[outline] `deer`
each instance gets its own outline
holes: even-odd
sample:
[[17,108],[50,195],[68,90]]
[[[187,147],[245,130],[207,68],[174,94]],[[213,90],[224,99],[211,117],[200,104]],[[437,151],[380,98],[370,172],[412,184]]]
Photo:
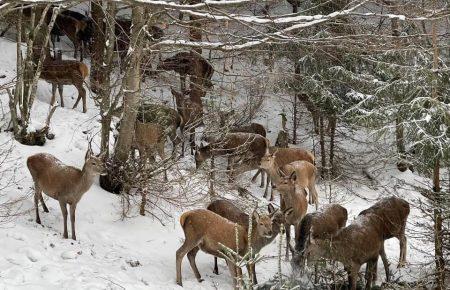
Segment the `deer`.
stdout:
[[[225,218],[207,209],[197,209],[183,213],[180,219],[180,224],[184,232],[185,238],[184,242],[180,248],[176,251],[176,280],[178,285],[182,286],[182,280],[181,267],[183,257],[187,254],[189,262],[197,280],[201,282],[203,281],[196,265],[195,258],[199,250],[217,257],[224,258],[224,246],[230,249],[237,250],[237,254],[243,256],[249,251],[249,245],[248,234],[244,227]],[[252,230],[251,237],[252,242],[262,238],[271,238],[273,234],[272,216],[266,215],[260,216],[255,210],[252,216],[255,222],[255,228]],[[233,285],[235,289],[238,289],[237,277],[241,276],[241,269],[227,259],[227,263],[230,273],[233,278]]]
[[[283,162],[277,163],[277,155],[276,151],[272,154],[266,154],[261,160],[261,168],[265,170],[269,175],[272,182],[272,189],[274,184],[277,188],[277,184],[283,175],[289,175],[296,170],[297,174],[297,181],[302,188],[308,188],[309,204],[315,204],[316,210],[318,209],[318,194],[315,186],[316,174],[316,169],[314,165],[314,157],[309,151],[297,151],[297,156],[301,156],[310,161],[300,160],[294,161],[281,166],[279,165],[284,163]],[[279,158],[283,161],[283,158],[286,163],[289,159],[288,154],[281,154]],[[296,152],[280,148],[278,149],[286,152]],[[273,199],[273,195],[271,193],[271,199]]]
[[[309,261],[314,261],[321,257],[341,262],[348,274],[349,284],[349,289],[356,290],[358,272],[361,266],[366,263],[368,268],[369,273],[373,273],[379,255],[383,247],[383,221],[375,215],[371,214],[369,215],[361,215],[356,218],[353,223],[343,228],[331,239],[315,239],[311,236],[309,244],[305,251],[305,255]],[[369,290],[372,283],[372,279],[373,275],[367,275],[367,279],[365,289]]]
[[[374,215],[383,221],[383,241],[395,237],[399,240],[400,246],[400,253],[399,257],[398,268],[404,267],[406,263],[407,243],[407,239],[405,234],[406,224],[410,211],[410,206],[408,202],[403,199],[395,197],[389,197],[382,199],[369,208],[359,213],[360,216],[369,215]],[[386,273],[386,281],[390,280],[389,264],[383,246],[380,253]],[[372,280],[376,281],[377,265],[375,263],[373,274],[374,276]],[[366,276],[371,274],[366,269]]]
[[[160,124],[154,123],[142,123],[137,121],[135,124],[135,133],[133,143],[133,148],[135,148],[139,151],[139,155],[141,159],[145,161],[150,160],[154,162],[155,158],[155,153],[159,153],[158,154],[163,161],[165,158],[165,148],[166,136],[163,128]],[[167,182],[167,169],[164,172],[164,178]]]
[[[269,153],[274,156],[274,162],[280,167],[284,166],[292,162],[297,161],[303,160],[309,162],[315,166],[315,157],[311,152],[304,149],[298,148],[281,148],[277,146],[271,146],[269,149]],[[268,174],[267,179],[266,185],[263,197],[267,198],[269,183],[271,182],[270,178],[271,174]],[[262,168],[253,176],[252,181],[253,182],[255,181],[259,173],[266,170]],[[269,200],[272,201],[274,197],[273,192],[273,187],[272,187]],[[261,187],[263,187],[265,183],[261,182]],[[261,177],[263,182],[263,175],[262,177]]]
[[199,54],[194,52],[179,52],[173,56],[165,59],[160,62],[157,67],[157,70],[174,71],[180,75],[181,91],[186,91],[186,75],[197,76],[203,79],[203,87],[211,88],[213,86],[211,80],[214,70],[211,64]]
[[[180,92],[171,87],[171,94],[175,97],[177,108],[178,113],[183,117],[184,123],[184,128],[187,128],[189,136],[189,140],[191,151],[191,155],[194,155],[195,141],[195,130],[198,126],[202,125],[202,119],[203,113],[202,106],[199,104],[190,100],[186,95],[186,92]],[[183,140],[181,156],[184,156],[185,145]]]
[[81,13],[71,10],[63,10],[65,11],[61,11],[61,15],[63,15],[74,18],[75,19],[80,22],[87,24],[85,25],[81,25],[84,27],[78,33],[78,38],[81,42],[82,47],[81,50],[81,61],[86,49],[90,47],[95,29],[94,23],[93,19],[88,16],[84,15]]
[[75,224],[75,213],[77,205],[85,193],[89,190],[97,176],[105,173],[105,169],[103,161],[104,153],[97,156],[93,156],[90,144],[85,156],[85,162],[82,169],[64,164],[53,155],[45,153],[39,153],[28,157],[27,161],[27,165],[33,180],[35,189],[34,200],[36,219],[36,223],[41,224],[38,205],[40,200],[44,212],[49,212],[43,198],[42,192],[58,201],[60,205],[64,222],[64,227],[63,238],[68,239],[67,220],[68,213],[67,208],[67,204],[69,204],[72,235],[72,239],[76,241]]
[[86,96],[86,91],[83,86],[85,78],[89,75],[89,69],[85,63],[75,60],[67,60],[55,59],[51,56],[49,48],[44,48],[46,56],[45,56],[41,71],[40,78],[51,84],[52,84],[52,95],[51,104],[54,104],[56,96],[56,90],[58,87],[61,103],[61,107],[64,107],[63,90],[63,85],[72,85],[76,87],[78,91],[78,97],[73,107],[74,110],[77,107],[80,100],[82,99],[83,105],[83,113],[87,113]]
[[[330,239],[335,236],[340,229],[346,226],[348,215],[347,209],[338,204],[329,204],[318,211],[306,214],[304,218],[295,225],[295,247],[291,250],[293,259],[292,259],[291,264],[294,270],[298,270],[298,268],[304,264],[304,252],[308,245],[309,238],[318,239]],[[317,283],[317,264],[315,264],[315,283]]]
[[[243,227],[248,233],[249,223],[249,215],[244,212],[237,207],[231,202],[227,200],[222,199],[218,199],[210,203],[207,207],[207,209],[227,219],[232,222],[236,223]],[[272,228],[272,234],[270,238],[258,236],[255,236],[255,240],[252,240],[252,248],[254,253],[258,253],[263,247],[271,243],[276,237],[280,231],[281,224],[284,223],[284,216],[269,203],[268,208],[269,216],[271,216],[273,221]],[[258,284],[257,280],[256,273],[254,266],[251,272],[249,269],[249,275],[252,275],[253,284]],[[215,255],[214,260],[214,268],[213,273],[217,275],[219,274],[217,261],[217,257]],[[254,229],[256,225],[255,221],[252,217],[252,228]]]
[[[235,175],[259,168],[262,157],[268,152],[270,145],[268,139],[258,134],[246,133],[228,133],[222,138],[207,145],[202,145],[196,150],[195,154],[196,168],[198,169],[206,159],[208,159],[212,156],[228,156],[228,166],[227,168],[231,181]],[[239,170],[236,174],[234,170],[235,165],[240,164]]]
[[245,125],[231,125],[229,124],[229,120],[234,114],[235,116],[235,110],[228,111],[230,112],[219,111],[219,126],[222,128],[227,127],[226,130],[231,133],[239,133],[237,132],[246,133],[251,133],[258,134],[266,138],[267,132],[264,126],[258,123],[252,123]]
[[81,36],[86,29],[87,32],[88,24],[86,21],[78,20],[72,16],[61,14],[57,15],[53,28],[51,32],[51,36],[53,45],[53,49],[55,50],[55,43],[57,38],[61,36],[66,35],[74,45],[74,58],[77,59],[78,57],[78,52],[80,52],[80,61],[84,60],[83,59],[83,40]]
[[[305,187],[302,187],[297,180],[297,172],[293,171],[289,176],[284,176],[278,180],[276,184],[276,188],[279,192],[281,196],[280,201],[280,210],[284,213],[285,217],[285,225],[286,243],[287,245],[285,255],[287,261],[289,258],[289,252],[291,248],[290,243],[290,239],[291,235],[290,230],[291,226],[295,226],[303,219],[307,212],[308,206],[308,202],[306,198],[307,194]],[[299,235],[296,231],[295,236]]]

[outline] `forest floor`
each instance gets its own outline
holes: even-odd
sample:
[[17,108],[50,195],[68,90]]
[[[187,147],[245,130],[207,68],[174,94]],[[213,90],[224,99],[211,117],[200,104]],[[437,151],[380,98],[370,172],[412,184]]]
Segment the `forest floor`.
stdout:
[[[77,241],[62,238],[62,217],[59,205],[55,200],[47,199],[50,213],[41,213],[42,226],[35,222],[31,177],[26,167],[26,157],[39,152],[49,152],[65,163],[79,167],[83,165],[87,144],[85,131],[99,132],[99,114],[89,93],[88,114],[83,114],[80,107],[74,110],[70,109],[76,98],[76,89],[66,86],[64,90],[67,107],[57,109],[51,122],[51,130],[57,138],[48,141],[43,147],[22,145],[14,141],[10,132],[0,132],[0,143],[5,148],[10,145],[11,151],[1,171],[8,170],[6,178],[14,178],[12,185],[0,193],[0,202],[23,198],[16,209],[21,214],[5,220],[0,226],[0,289],[183,289],[175,284],[175,252],[182,243],[184,236],[178,221],[182,209],[172,209],[172,218],[164,218],[164,225],[154,218],[138,216],[122,219],[120,197],[100,189],[97,181],[85,195],[77,206]],[[321,203],[326,204],[330,184],[334,198],[349,210],[349,223],[362,210],[368,207],[378,199],[388,195],[390,191],[385,189],[401,180],[415,182],[422,179],[410,172],[399,173],[393,164],[387,164],[378,179],[380,186],[372,187],[353,181],[334,183],[317,182]],[[398,188],[395,192],[412,203],[412,210],[407,228],[408,236],[408,266],[400,271],[397,267],[399,245],[397,239],[386,240],[386,252],[396,279],[412,281],[426,272],[427,268],[420,265],[429,259],[426,255],[432,251],[432,245],[417,238],[415,224],[418,220],[427,221],[416,207],[420,196]],[[231,289],[231,280],[224,261],[220,261],[220,276],[212,273],[213,257],[200,252],[197,257],[197,265],[205,280],[202,284],[197,282],[186,258],[182,266],[184,289]],[[263,282],[273,278],[277,273],[277,251],[279,237],[261,251],[264,258],[257,266],[258,280]],[[51,86],[40,80],[36,100],[33,108],[32,117],[35,127],[41,126],[47,116],[51,94]],[[15,43],[0,38],[0,73],[8,77],[0,81],[4,83],[15,77]],[[269,100],[264,105],[263,124],[277,128],[279,106],[277,102]],[[9,112],[6,93],[0,96],[0,112]],[[291,275],[290,265],[282,258],[283,275]],[[262,191],[255,184],[248,189],[257,196],[262,196]],[[378,270],[378,283],[384,280],[383,268],[380,260]],[[184,161],[192,167],[194,163],[189,155]],[[273,129],[269,137],[273,143],[277,131]],[[205,207],[204,203],[196,207]]]

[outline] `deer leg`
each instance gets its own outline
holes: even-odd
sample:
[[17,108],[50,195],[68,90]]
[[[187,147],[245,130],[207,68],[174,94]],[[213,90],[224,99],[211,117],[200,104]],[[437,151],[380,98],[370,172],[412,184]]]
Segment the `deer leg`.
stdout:
[[404,232],[405,230],[403,229],[399,239],[400,241],[400,256],[399,261],[398,268],[404,267],[406,264],[407,243],[407,239],[405,234]]
[[35,183],[35,190],[34,199],[35,207],[36,219],[36,223],[41,224],[41,222],[39,214],[38,204],[39,200],[39,195],[40,189]]
[[187,253],[187,256],[192,269],[198,282],[202,282],[205,280],[203,279],[202,279],[196,264],[195,259],[197,252],[198,254],[199,248],[200,247],[196,247]]
[[314,184],[313,184],[309,186],[309,192],[310,204],[314,203],[317,211],[319,203],[318,200],[318,194],[316,188]]
[[[159,142],[157,145],[157,150],[159,157],[160,155],[161,160],[165,160],[164,144],[165,146],[164,142]],[[164,177],[165,181],[168,181],[167,171],[165,168],[164,173]]]
[[64,107],[63,91],[63,85],[61,84],[58,85],[58,90],[60,97],[61,108],[62,107]]
[[366,265],[366,283],[365,288],[366,290],[370,290],[373,282],[375,282],[373,279],[375,275],[374,271],[376,271],[377,267],[378,255],[377,258],[373,260],[369,260]]
[[44,212],[48,213],[49,211],[45,203],[43,198],[42,191],[40,191],[39,196],[40,201],[43,208]]
[[[386,275],[386,281],[389,282],[390,280],[390,271],[389,262],[386,255],[384,248],[384,242],[380,251],[380,256],[381,256],[385,271]],[[374,278],[374,281],[376,281],[376,279],[377,271],[375,267]],[[376,267],[377,265],[374,266]]]
[[182,260],[184,256],[194,248],[198,245],[190,243],[186,237],[184,244],[176,251],[176,281],[178,285],[182,286],[182,275],[181,270]]
[[[270,190],[271,192],[270,197],[270,201],[273,201],[274,199],[274,191],[273,186],[271,186]],[[270,179],[271,185],[272,183],[272,182]]]
[[286,261],[289,261],[289,252],[290,248],[289,250],[290,238],[290,225],[286,224],[285,223],[286,240],[286,251],[285,255]]
[[266,177],[267,173],[263,170],[262,169],[261,176],[260,188],[264,188],[265,184]]
[[191,155],[194,155],[195,141],[195,129],[194,126],[191,130],[189,138],[190,144],[190,149]]
[[74,105],[73,108],[74,110],[78,105],[79,102],[82,98],[83,104],[83,113],[85,113],[87,112],[86,99],[86,92],[84,88],[82,83],[78,85],[77,86],[78,92],[78,96],[77,100]]
[[186,90],[186,75],[184,75],[180,74],[180,85],[181,91],[183,94]]
[[262,170],[263,169],[258,169],[254,176],[252,177],[251,181],[252,183],[256,182],[256,178],[261,174]]
[[219,275],[218,266],[218,258],[216,257],[214,257],[214,267],[213,272],[214,274]]
[[53,83],[52,84],[52,97],[50,103],[51,107],[52,106],[55,104],[56,98],[56,91],[57,85]]
[[66,240],[68,238],[67,221],[68,212],[67,210],[67,206],[66,202],[60,201],[59,201],[63,217],[64,229],[63,236]]
[[76,240],[75,227],[75,217],[76,207],[76,203],[74,203],[70,205],[70,218],[71,222],[72,238],[74,240]]

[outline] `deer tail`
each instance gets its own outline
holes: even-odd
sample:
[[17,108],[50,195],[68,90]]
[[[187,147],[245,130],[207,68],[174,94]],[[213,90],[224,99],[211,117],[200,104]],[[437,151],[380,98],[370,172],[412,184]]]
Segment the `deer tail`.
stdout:
[[182,214],[180,218],[180,224],[184,229],[184,224],[185,224],[187,217],[188,219],[189,213],[190,212],[186,212]]
[[84,80],[89,74],[89,70],[86,64],[85,64],[81,62],[79,65],[79,70]]

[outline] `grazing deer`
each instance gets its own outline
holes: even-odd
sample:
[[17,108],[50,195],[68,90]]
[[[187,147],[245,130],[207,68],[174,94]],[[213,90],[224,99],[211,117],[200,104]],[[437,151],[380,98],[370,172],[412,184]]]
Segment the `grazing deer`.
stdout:
[[89,70],[86,64],[75,60],[64,60],[52,58],[49,49],[44,49],[46,54],[42,67],[40,78],[51,84],[52,84],[52,97],[51,104],[54,104],[56,96],[56,88],[58,88],[61,101],[61,107],[64,107],[63,92],[63,85],[72,85],[76,87],[78,91],[78,97],[73,107],[74,110],[77,107],[80,100],[82,99],[83,105],[83,113],[87,113],[86,96],[86,91],[83,86],[84,80],[89,75]]
[[229,121],[232,116],[235,115],[235,110],[228,111],[230,112],[219,111],[219,126],[222,128],[227,127],[225,128],[228,132],[233,133],[251,133],[258,134],[264,137],[266,137],[267,132],[264,126],[258,123],[251,123],[247,125],[232,125],[228,123],[231,121]]
[[[396,236],[400,243],[400,251],[398,267],[402,267],[406,264],[407,240],[405,233],[407,219],[410,212],[410,206],[408,202],[403,199],[395,197],[390,197],[382,199],[369,208],[358,214],[361,215],[373,215],[379,218],[383,221],[383,239],[386,240]],[[389,264],[383,246],[380,255],[382,259],[386,274],[387,281],[389,281]],[[375,264],[375,267],[373,280],[376,280],[377,264]],[[366,276],[370,274],[366,272]]]
[[[300,222],[295,225],[295,248],[291,249],[293,258],[291,262],[292,267],[296,270],[304,265],[304,251],[308,246],[308,242],[311,238],[316,239],[330,239],[336,235],[341,228],[345,227],[348,217],[348,213],[345,208],[337,204],[330,204],[313,213],[308,213]],[[317,284],[317,263],[315,266],[315,281]]]
[[[237,250],[237,254],[243,256],[249,251],[249,244],[247,232],[244,227],[225,218],[211,211],[204,209],[199,209],[186,212],[180,217],[180,223],[183,229],[185,236],[185,240],[183,244],[176,252],[176,262],[177,284],[182,286],[181,264],[183,257],[187,254],[192,269],[196,277],[199,282],[203,281],[196,265],[195,260],[196,254],[200,249],[206,253],[223,258],[224,246],[230,249]],[[256,241],[262,238],[271,238],[273,234],[272,217],[267,215],[259,216],[255,211],[253,215],[255,223],[255,227],[252,231],[251,236],[251,241]],[[241,269],[226,259],[232,277],[234,288],[237,289],[237,279],[241,274]]]
[[47,195],[59,201],[64,221],[64,230],[63,237],[68,239],[67,222],[67,203],[70,207],[70,215],[72,234],[72,239],[76,241],[75,226],[75,215],[76,207],[85,192],[89,190],[94,181],[95,177],[105,172],[104,164],[102,160],[103,154],[97,157],[93,156],[90,146],[85,156],[85,164],[81,170],[71,166],[65,165],[58,159],[51,154],[41,153],[30,156],[27,160],[27,166],[32,176],[35,188],[34,200],[36,216],[36,223],[41,224],[38,207],[38,202],[40,201],[45,212],[49,212],[42,195],[43,191]]
[[[295,226],[303,219],[307,212],[308,204],[306,197],[307,195],[305,188],[301,186],[297,180],[297,172],[293,171],[290,176],[285,176],[276,183],[276,187],[279,192],[281,196],[280,201],[280,210],[284,213],[285,217],[285,223],[286,241],[287,245],[286,250],[286,260],[290,259],[289,258],[290,242],[290,229],[292,225]],[[298,236],[297,231],[294,236]]]
[[211,79],[214,72],[212,65],[205,59],[200,55],[194,52],[179,52],[179,53],[160,62],[157,67],[157,70],[174,71],[180,75],[181,91],[186,91],[186,75],[197,76],[203,80],[203,87],[212,87]]
[[[203,115],[202,106],[192,101],[188,98],[183,93],[171,88],[172,95],[175,97],[178,113],[183,117],[184,123],[184,128],[188,129],[190,147],[191,149],[191,155],[194,155],[195,141],[195,131],[196,127],[202,125],[202,117]],[[183,140],[182,151],[181,155],[184,156],[185,145]]]
[[[269,152],[274,158],[274,162],[276,162],[277,166],[282,167],[292,162],[297,161],[303,160],[315,165],[315,158],[313,154],[309,151],[299,148],[280,148],[276,146],[272,146],[269,148]],[[266,185],[264,193],[264,197],[267,198],[269,184],[271,181],[271,175],[269,172],[267,179]],[[271,161],[273,159],[263,157],[264,162],[265,166],[272,166]],[[270,195],[270,201],[272,201],[274,197],[273,194],[273,186]],[[252,179],[253,183],[258,176],[259,170]],[[261,167],[261,171],[267,170]]]
[[[358,271],[363,264],[367,263],[369,273],[373,273],[373,271],[383,246],[383,221],[378,217],[374,215],[359,215],[353,223],[342,229],[331,239],[318,239],[310,238],[310,243],[305,251],[305,255],[310,262],[320,257],[331,259],[343,263],[344,267],[348,274],[349,280],[349,289],[356,290]],[[372,283],[372,275],[368,275],[365,289],[369,290]]]
[[[315,186],[316,174],[316,169],[314,165],[314,158],[312,154],[307,151],[298,151],[297,157],[303,156],[302,160],[294,161],[281,166],[277,161],[277,153],[268,154],[263,157],[261,161],[261,168],[265,170],[270,176],[272,183],[272,189],[275,183],[275,187],[283,175],[289,175],[296,170],[297,180],[301,188],[309,189],[309,204],[315,204],[316,209],[318,209],[318,194]],[[282,162],[283,158],[287,162],[289,159],[289,154],[281,155],[279,157]],[[296,152],[292,151],[280,148],[277,150],[283,150],[280,152]],[[295,156],[293,153],[290,157]],[[272,195],[270,199],[274,199]]]
[[[227,170],[229,170],[230,179],[233,179],[234,175],[237,175],[241,173],[259,168],[262,157],[268,152],[270,144],[268,139],[258,134],[246,133],[227,133],[221,140],[217,140],[205,146],[202,146],[196,150],[195,155],[196,167],[199,168],[204,161],[212,156],[228,156],[228,166]],[[239,171],[234,172],[234,168],[236,164],[239,164]]]
[[[249,215],[244,212],[237,207],[231,202],[226,200],[217,200],[210,203],[207,207],[207,209],[227,219],[232,222],[236,223],[245,228],[248,233],[249,223]],[[262,237],[258,236],[254,236],[256,239],[252,241],[251,245],[254,253],[258,253],[263,247],[271,243],[276,237],[280,231],[281,224],[284,223],[284,218],[283,214],[275,210],[273,206],[270,203],[268,207],[269,214],[272,218],[273,222],[272,227],[272,234],[270,238]],[[257,284],[257,280],[256,273],[254,265],[252,270],[249,269],[249,275],[252,275],[253,284]],[[218,275],[217,257],[214,257],[214,273]],[[256,226],[256,222],[255,219],[252,219],[252,226],[253,230]]]

